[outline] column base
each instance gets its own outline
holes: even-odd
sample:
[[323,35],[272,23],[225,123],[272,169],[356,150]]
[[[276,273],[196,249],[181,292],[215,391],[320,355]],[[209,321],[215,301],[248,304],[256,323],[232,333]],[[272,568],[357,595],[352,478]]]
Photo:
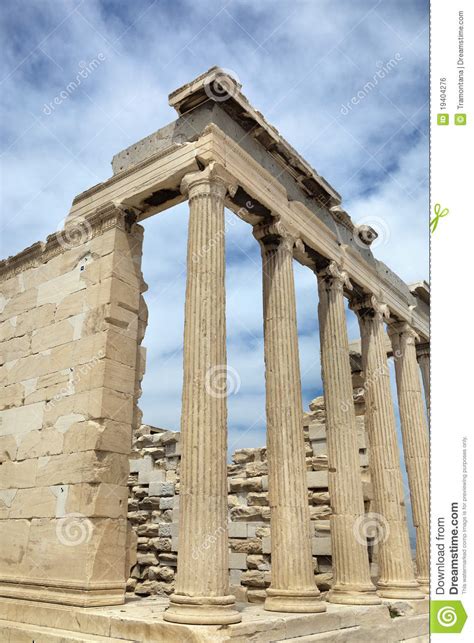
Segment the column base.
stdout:
[[429,578],[423,578],[419,577],[418,576],[417,581],[420,587],[421,588],[419,589],[427,595],[429,595],[430,588],[429,587]]
[[416,600],[421,600],[425,598],[425,595],[416,581],[415,583],[409,583],[397,585],[398,584],[393,584],[377,583],[377,593],[381,598]]
[[318,589],[312,590],[284,590],[267,588],[266,592],[267,596],[264,605],[264,609],[268,611],[299,613],[317,613],[326,611],[326,606],[322,600]]
[[329,590],[326,600],[331,603],[337,604],[356,605],[378,605],[382,603],[381,599],[377,593],[375,587],[371,589],[358,591],[359,590],[340,589],[336,588]]
[[163,617],[165,621],[183,624],[210,625],[227,625],[241,622],[241,615],[235,608],[235,597],[231,595],[223,596],[199,597],[201,596],[188,596],[177,594],[173,594],[170,598],[170,604],[163,614]]

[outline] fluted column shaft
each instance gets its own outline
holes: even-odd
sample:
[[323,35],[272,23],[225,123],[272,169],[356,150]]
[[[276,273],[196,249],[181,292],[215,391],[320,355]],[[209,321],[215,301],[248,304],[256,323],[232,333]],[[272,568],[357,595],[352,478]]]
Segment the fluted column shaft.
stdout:
[[418,363],[421,371],[427,411],[429,419],[430,415],[430,347],[429,343],[424,343],[422,344],[418,344],[416,348]]
[[302,426],[302,406],[295,295],[293,271],[293,241],[279,223],[259,224],[253,231],[261,246],[263,269],[264,334],[266,386],[267,450],[269,473],[269,499],[271,511],[271,550],[272,562],[271,585],[267,592],[265,609],[273,611],[302,612],[317,612],[326,610],[315,583],[312,557],[304,438]]
[[424,408],[419,369],[417,361],[415,341],[418,337],[415,331],[406,323],[396,323],[389,327],[389,333],[392,343],[395,367],[405,463],[407,471],[411,500],[413,520],[417,533],[416,556],[418,582],[425,592],[429,591],[429,449],[428,430]]
[[364,508],[356,424],[353,400],[353,393],[343,289],[352,288],[346,273],[340,270],[332,261],[328,267],[317,273],[319,296],[319,327],[321,347],[321,361],[326,413],[326,431],[329,477],[329,491],[332,513],[330,518],[332,550],[333,584],[328,598],[330,602],[350,604],[379,604],[380,600],[371,581],[368,556],[367,541],[361,536],[359,526],[364,520]]
[[396,425],[391,390],[385,343],[384,317],[388,315],[388,308],[371,296],[351,302],[351,307],[358,313],[361,335],[363,369],[365,378],[366,420],[369,442],[369,463],[374,492],[375,507],[378,514],[379,579],[377,585],[378,592],[382,597],[393,598],[419,599],[424,597],[415,578],[411,555],[397,439]]
[[216,624],[234,623],[240,621],[240,615],[234,608],[235,598],[229,594],[228,569],[227,488],[227,418],[226,395],[225,267],[224,200],[228,188],[222,171],[213,164],[201,172],[188,175],[183,180],[182,189],[189,199],[189,214],[184,342],[184,369],[181,428],[182,451],[180,474],[180,495],[178,565],[176,588],[165,616],[166,620],[183,623]]

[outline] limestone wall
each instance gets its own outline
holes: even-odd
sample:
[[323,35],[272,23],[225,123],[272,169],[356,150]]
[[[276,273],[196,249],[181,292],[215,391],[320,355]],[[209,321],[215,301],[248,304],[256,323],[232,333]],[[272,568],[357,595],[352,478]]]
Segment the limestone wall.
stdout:
[[72,231],[71,235],[59,233],[0,264],[0,595],[84,604],[121,602],[125,583],[127,528],[126,518],[128,461],[131,445],[132,426],[140,421],[137,405],[143,360],[139,346],[144,330],[146,311],[140,294],[144,289],[140,271],[142,228],[126,226],[122,213],[112,207],[98,213],[96,220]]
[[[154,594],[169,594],[173,591],[177,560],[179,496],[180,433],[142,425],[136,435],[130,469],[129,519],[137,536],[137,559],[127,586],[128,591],[143,596]],[[263,597],[263,590],[269,585],[271,565],[270,510],[268,503],[268,480],[265,448],[239,449],[233,454],[232,463],[228,465],[229,487],[228,506],[229,514],[229,568],[232,590],[252,601]],[[325,415],[323,398],[317,398],[310,406],[310,411],[304,415],[303,429],[305,436],[308,491],[313,536],[312,547],[316,582],[322,591],[329,589],[332,577],[331,568],[331,549],[329,519],[331,513],[329,502],[325,429]],[[367,446],[362,411],[359,406],[358,428],[361,468],[366,505],[370,502],[371,492],[368,474]],[[202,543],[203,549],[212,543],[212,533],[207,542]],[[198,557],[201,552],[197,551],[193,554]]]

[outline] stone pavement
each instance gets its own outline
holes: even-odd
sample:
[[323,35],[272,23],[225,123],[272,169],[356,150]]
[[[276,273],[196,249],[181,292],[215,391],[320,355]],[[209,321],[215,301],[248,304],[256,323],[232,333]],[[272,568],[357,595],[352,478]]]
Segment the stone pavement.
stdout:
[[236,604],[243,618],[239,624],[224,626],[186,626],[163,621],[163,613],[168,604],[168,599],[159,597],[146,599],[130,600],[122,606],[81,608],[12,599],[0,599],[0,640],[5,643],[59,643],[92,641],[114,643],[222,643],[228,641],[235,643],[268,643],[274,641],[327,641],[333,643],[351,641],[357,642],[388,643],[403,641],[421,642],[428,641],[428,600],[418,601],[384,601],[382,605],[366,606],[346,606],[327,603],[327,612],[318,614],[302,614],[274,613],[266,611],[259,605],[244,603]]

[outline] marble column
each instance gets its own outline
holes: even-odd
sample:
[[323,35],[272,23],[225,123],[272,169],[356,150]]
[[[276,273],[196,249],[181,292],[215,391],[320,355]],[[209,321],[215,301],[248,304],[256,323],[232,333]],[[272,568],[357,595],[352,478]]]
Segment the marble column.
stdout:
[[377,543],[378,547],[379,578],[377,588],[379,595],[386,598],[422,599],[424,596],[415,578],[411,554],[397,438],[397,433],[385,344],[384,318],[389,316],[388,307],[371,295],[351,301],[351,308],[357,313],[360,325],[366,407],[366,414],[365,418],[369,441],[369,464],[374,493],[374,502],[377,515],[373,517],[378,525]]
[[333,584],[328,596],[330,602],[348,604],[379,604],[381,600],[376,593],[370,577],[367,543],[357,534],[357,525],[364,517],[364,507],[355,414],[353,400],[353,393],[343,289],[352,287],[346,273],[340,270],[335,262],[331,262],[324,270],[317,272],[319,297],[319,327],[321,347],[321,360],[326,416],[326,431],[329,477],[329,491],[332,513],[330,519],[332,548]]
[[421,371],[428,417],[430,417],[430,344],[427,342],[417,344],[416,351],[418,363]]
[[400,322],[389,326],[388,333],[391,339],[395,364],[398,397],[405,463],[407,471],[411,500],[413,520],[417,533],[416,550],[417,579],[423,592],[429,593],[429,442],[419,369],[417,361],[415,342],[418,336],[408,323]]
[[271,583],[264,606],[266,610],[286,612],[323,612],[326,608],[320,597],[320,593],[315,583],[312,556],[304,438],[302,426],[302,406],[295,294],[293,271],[293,240],[279,222],[259,225],[254,228],[254,234],[261,246],[263,270],[264,347],[265,357],[267,431],[267,452],[269,472],[269,500],[271,511],[271,550],[272,562]]
[[184,342],[184,371],[181,428],[182,450],[181,462],[178,561],[176,588],[164,617],[168,621],[192,624],[229,624],[239,622],[242,616],[235,609],[235,597],[229,594],[228,566],[227,491],[227,418],[226,393],[225,268],[224,201],[227,191],[233,190],[222,168],[212,163],[203,171],[184,176],[181,189],[188,196],[190,212],[189,217]]

